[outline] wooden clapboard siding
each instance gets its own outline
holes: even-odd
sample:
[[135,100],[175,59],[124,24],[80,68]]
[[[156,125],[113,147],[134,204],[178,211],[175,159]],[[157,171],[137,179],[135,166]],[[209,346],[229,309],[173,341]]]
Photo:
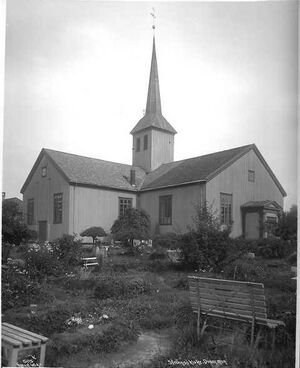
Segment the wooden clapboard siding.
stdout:
[[[47,226],[48,240],[52,240],[59,237],[68,232],[69,224],[69,186],[67,182],[53,164],[47,157],[43,156],[24,191],[23,196],[23,202],[24,214],[27,222],[27,200],[33,198],[34,200],[34,224],[29,226],[29,228],[38,231],[38,221],[47,221]],[[63,193],[63,203],[62,224],[53,224],[54,200],[54,193]],[[47,167],[47,177],[42,177],[42,167]]]
[[[154,191],[142,192],[139,195],[139,199],[140,207],[147,211],[151,218],[151,229],[153,233],[159,226],[160,233],[175,232],[179,231],[182,232],[187,232],[187,226],[193,224],[193,216],[195,216],[195,205],[198,204],[205,199],[205,185],[200,183],[190,185],[163,189]],[[172,225],[159,225],[159,197],[164,195],[172,195]]]
[[[233,195],[233,226],[231,236],[236,237],[242,235],[241,205],[249,201],[257,201],[268,200],[275,201],[281,206],[283,206],[283,196],[278,187],[254,151],[251,150],[211,180],[206,183],[206,199],[208,203],[212,205],[213,209],[219,213],[220,209],[220,193],[228,193]],[[255,182],[248,182],[248,170],[252,170],[255,171]]]
[[101,189],[71,185],[69,189],[70,204],[69,221],[69,233],[79,234],[84,230],[92,226],[99,226],[103,227],[105,231],[109,232],[113,223],[119,215],[119,197],[132,198],[132,203],[133,207],[136,207],[136,194],[134,193],[112,190]]

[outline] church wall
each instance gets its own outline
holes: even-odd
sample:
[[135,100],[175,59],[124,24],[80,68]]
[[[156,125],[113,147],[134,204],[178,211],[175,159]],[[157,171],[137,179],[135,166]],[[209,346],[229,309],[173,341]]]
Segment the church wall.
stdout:
[[[276,201],[279,205],[283,207],[283,197],[279,189],[266,169],[254,151],[251,150],[222,172],[211,180],[206,185],[206,197],[208,204],[212,205],[213,209],[219,213],[220,209],[220,192],[225,193],[232,194],[233,215],[233,226],[231,236],[236,237],[242,235],[242,226],[241,205],[242,205],[249,201],[256,201],[267,200]],[[248,170],[251,170],[255,172],[255,181],[253,182],[248,181]]]
[[[39,221],[47,221],[47,237],[49,241],[59,237],[68,232],[69,210],[68,204],[69,200],[69,185],[52,163],[45,155],[41,160],[26,189],[23,194],[24,212],[26,220],[27,218],[27,207],[28,199],[34,199],[34,224],[27,227],[38,232],[39,228]],[[54,193],[63,193],[63,202],[62,223],[58,224],[53,224],[54,200]],[[47,176],[42,177],[42,167],[47,167]]]
[[113,223],[117,218],[119,214],[119,197],[132,198],[132,203],[133,207],[136,207],[136,194],[128,192],[109,190],[87,187],[71,185],[70,188],[70,196],[69,233],[72,234],[79,234],[84,230],[92,226],[101,226],[105,231],[110,232],[110,229]]
[[174,161],[174,134],[170,134],[162,131],[154,130],[152,132],[152,147],[151,154],[152,170],[154,170],[162,164],[172,162]]
[[[183,186],[152,191],[141,192],[139,195],[139,202],[141,208],[147,211],[151,219],[151,230],[152,234],[158,232],[162,234],[170,232],[187,232],[187,226],[193,224],[192,218],[195,214],[194,206],[205,200],[205,185],[199,183]],[[165,195],[172,195],[172,225],[159,225],[159,196],[163,196]]]

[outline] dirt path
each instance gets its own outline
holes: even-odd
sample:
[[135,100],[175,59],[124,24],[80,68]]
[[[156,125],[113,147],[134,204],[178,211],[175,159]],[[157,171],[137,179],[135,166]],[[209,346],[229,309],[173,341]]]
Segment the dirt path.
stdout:
[[169,350],[170,346],[167,332],[162,332],[158,333],[154,332],[148,332],[141,334],[137,342],[137,343],[124,348],[117,352],[108,354],[103,359],[101,363],[94,364],[88,367],[91,368],[138,368],[145,364],[150,362],[150,360],[159,355],[163,355]]

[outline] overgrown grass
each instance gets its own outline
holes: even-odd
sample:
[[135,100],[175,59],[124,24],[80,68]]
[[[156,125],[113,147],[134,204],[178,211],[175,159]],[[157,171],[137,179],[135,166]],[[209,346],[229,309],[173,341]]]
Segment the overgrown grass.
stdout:
[[[87,279],[82,280],[74,268],[74,273],[54,278],[45,279],[43,287],[51,294],[51,301],[40,300],[36,316],[31,314],[27,305],[14,306],[5,312],[3,320],[44,335],[50,338],[51,342],[47,351],[47,366],[58,366],[71,367],[76,360],[77,366],[99,362],[99,355],[118,350],[123,341],[135,342],[141,331],[169,329],[173,348],[167,356],[155,359],[148,367],[171,367],[167,359],[225,359],[230,367],[285,368],[292,367],[295,345],[295,301],[296,282],[291,279],[289,264],[258,259],[253,260],[250,266],[245,265],[245,260],[240,261],[246,273],[250,270],[251,281],[263,282],[265,284],[268,313],[269,318],[282,319],[286,324],[286,329],[277,333],[275,354],[271,355],[269,349],[260,348],[250,353],[246,343],[244,351],[234,348],[212,346],[211,335],[216,336],[216,331],[209,330],[202,341],[198,342],[196,336],[196,317],[190,306],[188,294],[187,273],[174,270],[166,259],[155,259],[149,260],[149,256],[132,257],[115,255],[106,260],[101,268],[91,273]],[[65,324],[72,315],[82,319],[82,323],[72,328]],[[202,276],[227,278],[231,275],[203,273]],[[103,314],[107,316],[107,320],[102,319]],[[93,323],[93,329],[86,328]]]

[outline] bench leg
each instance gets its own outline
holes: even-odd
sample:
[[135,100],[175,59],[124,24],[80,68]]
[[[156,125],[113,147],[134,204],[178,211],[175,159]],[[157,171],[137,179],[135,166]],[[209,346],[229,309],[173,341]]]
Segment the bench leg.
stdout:
[[40,367],[44,367],[45,363],[45,356],[46,348],[46,344],[42,344],[40,348]]
[[198,308],[197,321],[197,339],[199,342],[200,338],[200,308]]
[[277,329],[273,328],[272,329],[272,344],[271,348],[272,350],[272,354],[274,352],[275,344],[275,330]]
[[19,349],[13,348],[14,349],[10,349],[8,355],[8,366],[11,367],[16,367],[17,363],[18,353]]

